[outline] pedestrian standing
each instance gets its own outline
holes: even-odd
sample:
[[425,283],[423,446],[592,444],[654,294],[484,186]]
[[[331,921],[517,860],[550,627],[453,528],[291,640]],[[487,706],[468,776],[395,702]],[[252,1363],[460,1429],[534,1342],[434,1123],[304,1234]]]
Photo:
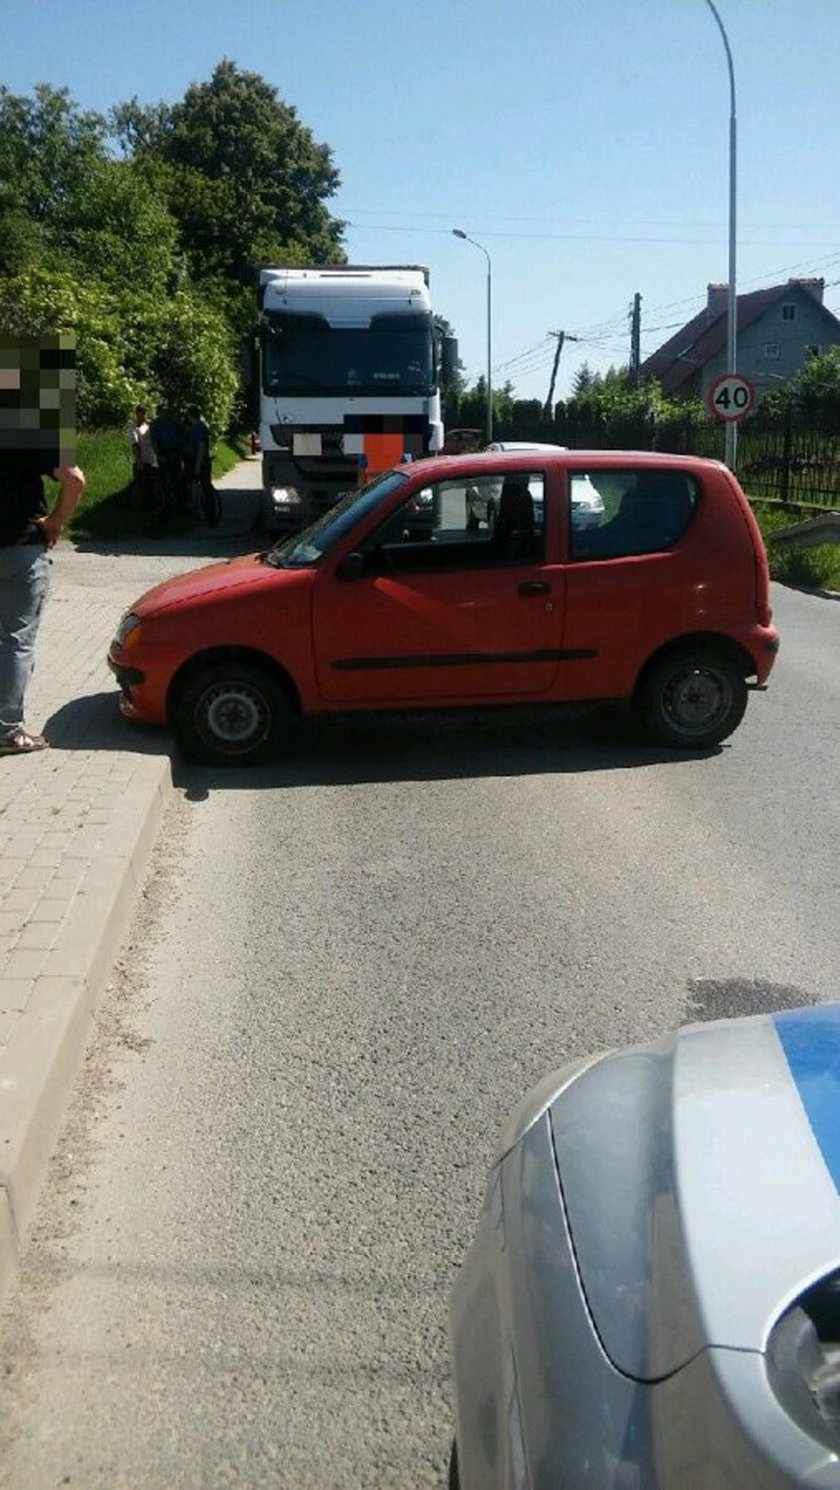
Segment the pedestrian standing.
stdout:
[[[24,724],[24,700],[33,669],[36,635],[49,588],[49,553],[72,514],[86,484],[79,466],[59,466],[46,449],[11,449],[4,446],[0,448],[0,755],[26,754],[45,749],[48,743],[43,735],[31,733]],[[58,483],[58,495],[51,512],[48,508],[43,478],[49,476]]]
[[153,479],[155,459],[153,440],[146,406],[138,405],[135,412],[135,418],[129,429],[129,438],[132,460],[132,484],[134,496],[141,507],[148,505]]
[[189,411],[189,424],[186,442],[186,460],[188,476],[191,486],[201,493],[206,493],[212,483],[212,467],[210,453],[210,432],[198,409],[194,408]]
[[160,476],[167,492],[167,499],[175,507],[184,505],[184,475],[183,443],[184,437],[181,422],[167,405],[160,404],[150,426],[151,439]]

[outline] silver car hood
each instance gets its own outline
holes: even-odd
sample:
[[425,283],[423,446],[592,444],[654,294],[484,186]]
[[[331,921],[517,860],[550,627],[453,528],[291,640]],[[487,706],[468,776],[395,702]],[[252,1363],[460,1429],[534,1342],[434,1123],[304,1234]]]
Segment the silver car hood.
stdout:
[[707,1345],[760,1352],[778,1315],[809,1285],[840,1265],[840,1004],[770,1016],[687,1026],[660,1042],[609,1056],[584,1071],[547,1107],[561,1188],[580,1278],[595,1329],[615,1367],[638,1380],[654,1381],[671,1375]]

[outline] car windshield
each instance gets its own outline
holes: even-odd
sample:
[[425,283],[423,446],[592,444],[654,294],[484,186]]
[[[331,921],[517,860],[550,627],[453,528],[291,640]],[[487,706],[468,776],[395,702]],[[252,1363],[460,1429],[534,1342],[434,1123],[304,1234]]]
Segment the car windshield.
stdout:
[[331,508],[307,528],[281,541],[268,553],[266,561],[274,567],[309,567],[318,563],[352,528],[356,523],[408,479],[401,471],[390,471],[361,488],[347,493]]

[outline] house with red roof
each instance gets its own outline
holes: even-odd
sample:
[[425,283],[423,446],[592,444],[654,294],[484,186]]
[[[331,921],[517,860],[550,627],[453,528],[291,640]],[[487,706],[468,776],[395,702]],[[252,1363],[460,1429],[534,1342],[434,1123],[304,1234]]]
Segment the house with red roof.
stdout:
[[[786,284],[737,296],[737,371],[755,384],[758,399],[797,373],[810,355],[821,355],[840,343],[840,321],[823,305],[824,280],[820,278],[791,278]],[[666,397],[704,397],[716,378],[726,371],[728,285],[711,283],[707,288],[707,306],[641,364],[640,377],[658,377]]]

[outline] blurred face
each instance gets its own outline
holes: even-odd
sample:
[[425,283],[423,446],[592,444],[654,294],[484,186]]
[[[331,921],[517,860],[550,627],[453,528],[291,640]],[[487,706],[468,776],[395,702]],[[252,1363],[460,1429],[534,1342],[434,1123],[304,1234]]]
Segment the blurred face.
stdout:
[[76,359],[74,339],[65,334],[34,337],[11,337],[0,334],[0,451],[48,450],[55,466],[75,465]]

